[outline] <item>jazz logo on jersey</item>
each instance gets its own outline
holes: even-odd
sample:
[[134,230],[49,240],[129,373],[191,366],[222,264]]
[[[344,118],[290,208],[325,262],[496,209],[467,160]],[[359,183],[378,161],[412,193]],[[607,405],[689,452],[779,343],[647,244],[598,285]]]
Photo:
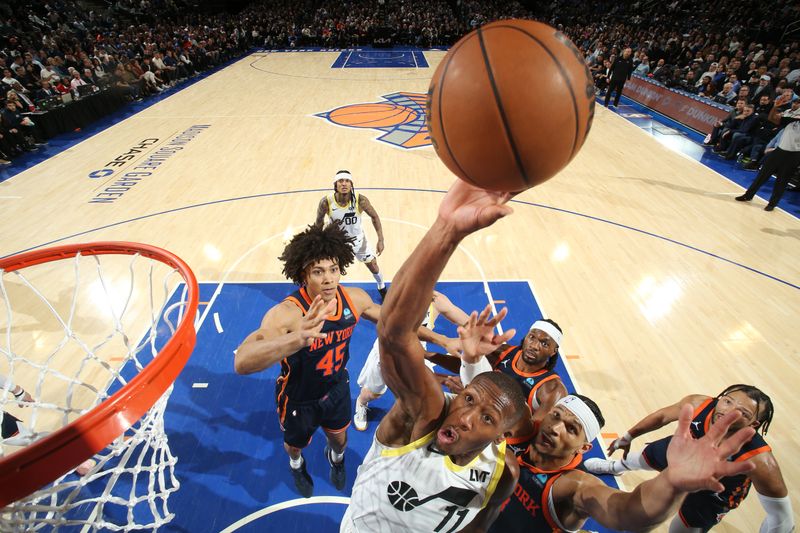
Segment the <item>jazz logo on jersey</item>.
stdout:
[[377,139],[399,148],[410,149],[431,146],[431,140],[426,122],[425,105],[427,96],[423,93],[401,92],[381,96],[386,101],[350,104],[314,115],[337,125],[352,128],[372,129],[383,132]]

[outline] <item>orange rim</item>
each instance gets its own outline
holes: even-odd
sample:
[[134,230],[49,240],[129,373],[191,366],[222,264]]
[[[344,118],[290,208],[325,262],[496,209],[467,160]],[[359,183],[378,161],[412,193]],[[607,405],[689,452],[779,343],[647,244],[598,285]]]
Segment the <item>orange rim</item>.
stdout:
[[140,255],[166,264],[178,270],[186,283],[188,291],[188,306],[174,334],[158,354],[138,375],[105,401],[69,424],[40,440],[6,457],[0,458],[0,509],[55,480],[104,448],[139,420],[169,388],[184,367],[195,345],[194,321],[199,301],[198,285],[194,274],[184,261],[170,252],[154,246],[129,242],[96,242],[60,246],[23,253],[0,260],[0,270],[11,272],[43,263],[72,258],[79,254],[84,256],[99,255]]

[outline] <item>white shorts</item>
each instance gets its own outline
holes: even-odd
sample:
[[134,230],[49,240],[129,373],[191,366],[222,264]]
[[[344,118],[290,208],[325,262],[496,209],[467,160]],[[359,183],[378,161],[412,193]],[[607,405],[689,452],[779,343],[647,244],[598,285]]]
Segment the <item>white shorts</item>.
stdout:
[[[358,376],[357,383],[361,388],[365,387],[373,393],[380,395],[384,394],[388,390],[382,375],[379,350],[379,341],[376,339]],[[432,372],[435,365],[426,359],[425,363]]]
[[376,258],[375,253],[365,238],[362,238],[355,241],[352,246],[357,260],[361,262],[368,263]]

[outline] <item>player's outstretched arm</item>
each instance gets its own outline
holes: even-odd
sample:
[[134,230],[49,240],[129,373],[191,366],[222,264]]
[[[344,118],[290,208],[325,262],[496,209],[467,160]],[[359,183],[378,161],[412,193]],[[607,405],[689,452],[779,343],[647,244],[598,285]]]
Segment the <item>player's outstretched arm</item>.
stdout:
[[270,309],[262,320],[261,327],[249,335],[235,352],[234,367],[237,374],[251,374],[265,369],[303,348],[311,345],[315,338],[325,338],[326,334],[320,333],[326,317],[335,311],[336,300],[325,303],[321,296],[317,296],[304,317],[295,304],[283,302]]
[[361,208],[371,219],[377,235],[378,239],[376,246],[376,254],[380,256],[384,248],[384,239],[381,222],[378,214],[367,197],[363,195],[359,195],[359,204]]
[[[755,430],[751,427],[743,428],[726,439],[727,430],[742,415],[737,411],[732,411],[713,424],[705,436],[694,440],[689,429],[693,411],[691,404],[686,404],[681,408],[676,431],[667,450],[668,467],[652,479],[642,483],[629,493],[617,490],[607,486],[598,479],[582,472],[571,481],[575,486],[556,486],[554,496],[557,501],[566,497],[570,499],[578,515],[593,518],[606,527],[629,531],[647,531],[665,520],[675,512],[687,493],[702,490],[721,492],[724,488],[718,479],[747,472],[755,468],[751,461],[731,462],[726,460],[752,438]],[[571,490],[571,494],[565,494],[564,490]]]
[[328,212],[329,206],[327,196],[325,196],[319,202],[316,216],[315,225],[322,225],[324,221],[325,216]]
[[469,318],[469,315],[464,311],[453,303],[446,295],[437,291],[434,291],[433,296],[433,306],[437,313],[444,317],[450,322],[458,326],[463,326]]
[[378,327],[381,350],[381,363],[386,382],[404,411],[413,418],[423,417],[433,422],[440,416],[444,400],[440,387],[424,364],[424,352],[418,341],[417,329],[429,304],[434,285],[460,241],[468,235],[490,225],[500,218],[510,213],[511,209],[505,205],[511,195],[487,192],[458,180],[445,196],[435,222],[397,273],[382,309]]
[[607,451],[609,455],[618,449],[623,449],[623,458],[627,458],[630,448],[632,440],[640,436],[656,430],[668,424],[678,420],[681,411],[681,407],[687,403],[696,408],[710,397],[702,395],[690,395],[685,397],[675,404],[662,408],[648,415],[636,424],[624,434],[620,437],[616,439],[608,446]]

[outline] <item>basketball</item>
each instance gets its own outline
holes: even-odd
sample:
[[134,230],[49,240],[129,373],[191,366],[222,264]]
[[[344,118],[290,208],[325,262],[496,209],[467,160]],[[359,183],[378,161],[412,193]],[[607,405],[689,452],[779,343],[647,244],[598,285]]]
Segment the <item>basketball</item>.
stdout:
[[428,92],[427,115],[432,144],[443,163],[462,180],[488,190],[516,192],[541,184],[562,170],[580,150],[590,129],[594,112],[594,83],[581,53],[564,34],[545,24],[529,20],[501,20],[486,25],[461,38],[446,55],[434,73]]

